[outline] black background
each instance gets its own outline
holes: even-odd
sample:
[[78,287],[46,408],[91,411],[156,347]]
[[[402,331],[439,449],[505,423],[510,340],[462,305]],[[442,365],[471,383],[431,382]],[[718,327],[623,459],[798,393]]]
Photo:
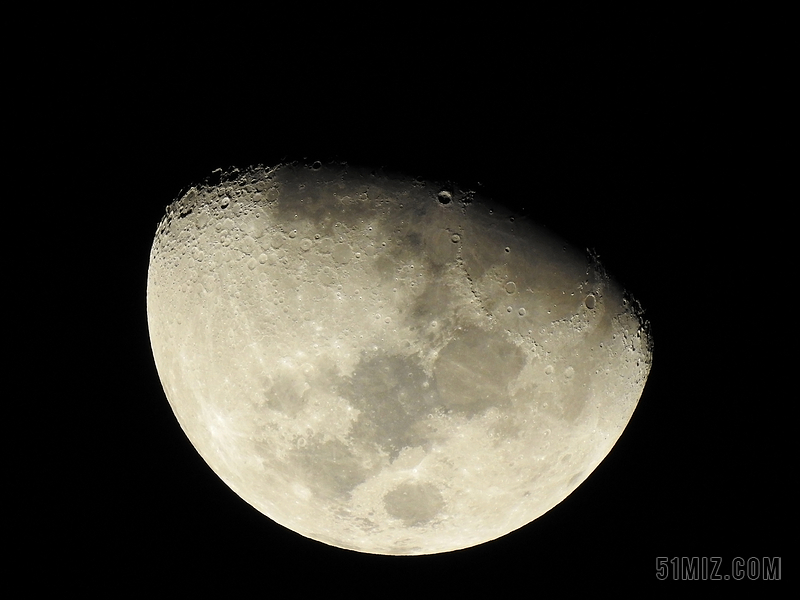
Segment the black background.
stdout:
[[[54,583],[121,590],[241,589],[262,594],[344,593],[355,597],[418,594],[571,592],[584,584],[656,591],[655,557],[721,556],[725,575],[732,557],[782,556],[786,524],[779,500],[785,492],[782,444],[774,429],[781,416],[766,360],[759,357],[759,270],[738,258],[730,243],[754,230],[737,199],[745,173],[732,162],[742,142],[741,72],[752,61],[746,37],[726,15],[652,15],[571,10],[556,18],[501,12],[490,7],[475,14],[298,14],[213,12],[162,24],[160,14],[113,17],[101,28],[87,27],[38,53],[39,69],[23,74],[21,86],[36,84],[31,117],[21,116],[16,125],[35,132],[36,191],[52,243],[45,248],[48,293],[36,297],[60,358],[59,369],[34,375],[42,398],[33,403],[43,426],[30,425],[38,442],[34,481],[19,480],[32,515],[18,523],[28,544],[22,563]],[[306,539],[269,521],[226,488],[191,447],[170,411],[151,357],[146,319],[145,290],[150,244],[165,207],[187,187],[221,167],[330,159],[390,167],[427,178],[453,180],[513,204],[570,241],[597,251],[606,267],[639,299],[652,326],[655,361],[640,406],[612,453],[577,491],[537,521],[501,539],[462,551],[427,557],[380,557],[340,550]]]

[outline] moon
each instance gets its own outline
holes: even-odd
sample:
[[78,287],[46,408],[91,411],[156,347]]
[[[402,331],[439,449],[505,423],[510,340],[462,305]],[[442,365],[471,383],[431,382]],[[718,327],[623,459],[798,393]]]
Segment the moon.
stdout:
[[153,355],[168,400],[186,436],[215,473],[243,499],[272,520],[304,536],[339,548],[384,555],[421,555],[463,549],[501,537],[535,520],[573,492],[608,454],[629,421],[641,395],[653,360],[649,329],[638,303],[607,275],[595,256],[588,255],[497,203],[457,186],[345,165],[313,163],[236,170],[192,188],[167,208],[152,245],[147,284],[147,315]]

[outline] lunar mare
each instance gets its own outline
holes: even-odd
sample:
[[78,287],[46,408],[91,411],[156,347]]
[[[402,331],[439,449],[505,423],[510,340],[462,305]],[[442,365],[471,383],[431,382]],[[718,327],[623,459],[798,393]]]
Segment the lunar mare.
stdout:
[[503,536],[536,519],[570,494],[607,455],[630,419],[645,384],[652,356],[648,332],[639,310],[595,260],[501,206],[458,188],[336,164],[319,166],[284,165],[230,173],[219,182],[197,185],[167,208],[152,246],[147,288],[148,322],[155,361],[167,397],[184,432],[208,464],[238,495],[274,521],[302,535],[337,547],[378,554],[429,554],[465,548]]

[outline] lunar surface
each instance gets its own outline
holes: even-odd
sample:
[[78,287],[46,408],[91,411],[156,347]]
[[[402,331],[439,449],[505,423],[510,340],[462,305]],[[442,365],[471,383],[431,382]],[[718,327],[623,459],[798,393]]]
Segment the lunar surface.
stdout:
[[147,290],[148,321],[155,362],[167,397],[183,430],[210,467],[241,497],[272,520],[310,539],[361,552],[396,555],[431,554],[465,548],[495,539],[532,522],[575,490],[610,451],[636,409],[651,363],[651,342],[637,303],[624,293],[595,260],[505,208],[456,187],[341,165],[314,164],[238,170],[192,188],[168,208],[152,244]]

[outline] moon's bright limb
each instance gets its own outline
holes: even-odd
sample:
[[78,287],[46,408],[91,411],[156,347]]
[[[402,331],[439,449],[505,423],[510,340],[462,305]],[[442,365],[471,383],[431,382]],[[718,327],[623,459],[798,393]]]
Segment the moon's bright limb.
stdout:
[[651,365],[651,345],[638,309],[593,261],[532,224],[458,189],[336,165],[320,166],[289,166],[232,173],[225,182],[195,187],[170,206],[157,231],[151,254],[147,294],[150,335],[157,368],[170,403],[185,433],[210,466],[236,493],[273,520],[305,536],[342,548],[381,554],[429,554],[468,547],[502,536],[536,519],[570,494],[609,452],[633,413]]

